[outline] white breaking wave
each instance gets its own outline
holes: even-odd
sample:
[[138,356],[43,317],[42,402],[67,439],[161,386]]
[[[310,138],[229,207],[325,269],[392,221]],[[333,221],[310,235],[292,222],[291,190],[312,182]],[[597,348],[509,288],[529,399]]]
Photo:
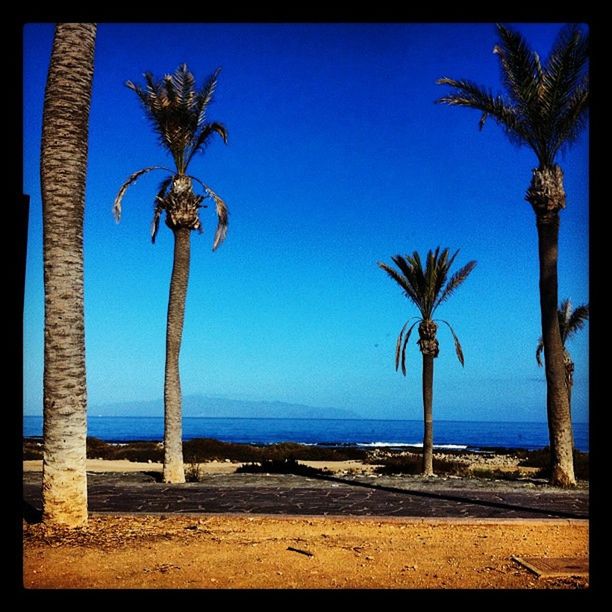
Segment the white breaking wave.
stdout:
[[[371,447],[415,447],[420,448],[424,445],[422,442],[416,443],[404,443],[382,442],[373,442],[371,443],[358,443],[358,446]],[[468,445],[446,444],[434,444],[433,448],[437,449],[460,450],[464,450],[468,448]]]

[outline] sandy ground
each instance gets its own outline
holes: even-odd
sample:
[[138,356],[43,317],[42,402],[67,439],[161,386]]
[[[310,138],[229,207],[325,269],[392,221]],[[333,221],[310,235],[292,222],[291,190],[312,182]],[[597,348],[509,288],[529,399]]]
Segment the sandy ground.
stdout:
[[237,516],[97,516],[92,516],[87,529],[53,533],[41,524],[24,525],[24,587],[29,588],[449,588],[514,588],[518,589],[581,588],[588,586],[586,578],[540,579],[513,561],[512,556],[588,558],[588,525],[586,521],[483,520],[409,519]]
[[[162,463],[134,462],[127,460],[115,460],[87,459],[87,472],[162,472]],[[300,463],[320,469],[327,469],[333,473],[352,472],[371,473],[378,466],[374,465],[364,464],[360,461],[350,460],[346,461],[300,461]],[[234,473],[237,468],[244,464],[221,461],[211,461],[204,463],[198,464],[205,474]],[[42,460],[24,460],[22,469],[27,472],[42,470]]]

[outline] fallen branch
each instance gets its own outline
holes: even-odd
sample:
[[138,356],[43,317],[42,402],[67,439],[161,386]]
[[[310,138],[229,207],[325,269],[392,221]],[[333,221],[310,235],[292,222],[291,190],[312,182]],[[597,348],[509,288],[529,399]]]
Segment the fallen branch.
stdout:
[[302,554],[309,557],[313,557],[314,555],[315,554],[309,551],[295,548],[290,546],[286,550]]

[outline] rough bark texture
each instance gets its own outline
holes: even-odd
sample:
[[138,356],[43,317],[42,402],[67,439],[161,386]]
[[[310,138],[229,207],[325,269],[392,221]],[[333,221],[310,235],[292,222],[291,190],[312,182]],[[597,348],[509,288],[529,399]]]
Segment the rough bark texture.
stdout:
[[439,345],[436,337],[437,327],[436,323],[430,320],[423,320],[419,325],[419,339],[418,343],[423,357],[422,384],[422,388],[424,416],[423,459],[422,470],[422,474],[426,476],[433,476],[433,418],[432,414],[433,394],[433,383],[434,359],[438,356],[439,350]]
[[166,355],[164,393],[165,422],[164,427],[164,456],[163,477],[165,483],[184,483],[185,479],[182,448],[182,418],[181,393],[179,371],[179,357],[181,344],[190,262],[190,228],[178,228],[173,230],[174,240],[174,258],[170,289],[167,320]]
[[88,145],[88,125],[92,83],[96,24],[57,24],[45,94],[41,159],[41,174],[43,209],[45,318],[44,355],[44,449],[43,472],[43,517],[46,523],[79,526],[87,522],[86,441],[86,383],[83,300],[83,224]]
[[201,223],[199,219],[198,212],[203,196],[193,193],[191,178],[181,175],[176,175],[173,180],[172,187],[163,200],[166,213],[166,225],[173,230],[178,228],[201,229]]
[[576,485],[573,466],[573,437],[564,359],[564,349],[560,333],[557,310],[558,306],[558,284],[557,273],[558,249],[559,212],[565,205],[565,196],[562,170],[557,166],[550,168],[539,168],[534,170],[531,183],[526,195],[536,214],[536,222],[538,234],[541,316],[547,386],[547,411],[551,453],[551,484],[564,487]]

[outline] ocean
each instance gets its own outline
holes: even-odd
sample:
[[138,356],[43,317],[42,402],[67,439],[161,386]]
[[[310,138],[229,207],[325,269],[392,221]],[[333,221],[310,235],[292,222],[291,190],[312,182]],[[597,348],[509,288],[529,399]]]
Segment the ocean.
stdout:
[[[210,438],[237,443],[270,444],[280,442],[295,442],[314,445],[369,446],[419,446],[422,441],[422,421],[409,420],[327,419],[276,419],[184,417],[183,422],[183,436],[185,440],[196,438]],[[548,432],[546,423],[515,422],[446,421],[434,421],[434,446],[447,449],[518,448],[533,450],[548,446]],[[163,417],[94,417],[88,418],[88,435],[110,442],[123,442],[137,440],[163,440]],[[24,416],[24,437],[42,436],[42,416]],[[589,451],[588,424],[574,423],[575,447],[582,451]]]

